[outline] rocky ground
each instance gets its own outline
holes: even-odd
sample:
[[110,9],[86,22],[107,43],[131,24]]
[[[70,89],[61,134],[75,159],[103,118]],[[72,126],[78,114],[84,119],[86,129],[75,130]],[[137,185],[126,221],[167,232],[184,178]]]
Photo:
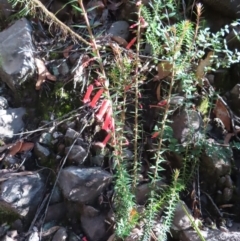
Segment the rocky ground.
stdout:
[[[63,38],[58,29],[51,29],[37,18],[21,18],[17,20],[7,20],[15,11],[6,0],[0,0],[1,10],[0,54],[1,58],[0,75],[0,223],[0,239],[4,241],[18,240],[87,241],[114,241],[114,212],[113,208],[114,188],[114,171],[108,156],[111,149],[102,141],[104,134],[99,128],[99,123],[91,124],[94,114],[93,110],[83,103],[83,97],[89,84],[90,76],[95,74],[98,67],[91,63],[87,48],[75,43],[69,37]],[[207,130],[208,138],[208,147],[201,156],[198,174],[198,181],[203,219],[202,235],[209,241],[222,240],[240,240],[240,152],[237,148],[240,122],[239,104],[240,104],[239,64],[235,64],[229,69],[223,69],[215,73],[210,73],[206,76],[213,90],[220,93]],[[126,1],[98,1],[99,6],[89,14],[89,19],[95,27],[94,35],[101,33],[101,37],[97,38],[98,44],[107,44],[113,42],[125,47],[132,37],[129,19],[134,19],[134,6]],[[176,209],[169,240],[196,241],[201,240],[192,227],[191,220],[183,210],[184,206],[190,217],[195,216],[193,202],[189,194],[184,194]],[[184,110],[180,110],[172,116],[172,127],[174,137],[183,144],[200,136],[204,121],[199,111],[193,109],[188,116]],[[205,17],[209,26],[215,31],[239,16],[238,7],[240,1],[232,1],[224,10],[210,1],[205,0],[206,6]],[[143,86],[147,101],[143,100],[143,118],[146,132],[151,132],[158,110],[145,107],[157,100],[157,85],[149,79]],[[83,23],[82,19],[60,0],[42,2],[62,21],[68,25]],[[140,207],[146,203],[149,188],[144,173],[148,171],[144,162],[136,197],[137,203]],[[142,231],[140,223],[126,240],[139,240],[139,235]],[[170,153],[171,166],[176,167],[181,166],[181,157]],[[231,40],[231,33],[226,37],[231,48],[240,48],[240,43]],[[126,158],[133,161],[133,152],[130,147],[126,152]],[[156,66],[145,73],[147,77],[156,74]],[[86,4],[86,10],[96,5],[96,0]],[[111,65],[111,56],[105,51],[107,65]],[[149,46],[146,45],[142,56],[149,56]],[[132,137],[131,123],[129,123],[128,140]],[[194,136],[189,140],[190,127],[194,129]],[[84,37],[86,29],[75,30]],[[177,103],[182,100],[183,96],[174,96]],[[165,182],[158,182],[159,187],[164,187]],[[161,224],[156,222],[156,231]],[[189,193],[193,187],[189,187]]]

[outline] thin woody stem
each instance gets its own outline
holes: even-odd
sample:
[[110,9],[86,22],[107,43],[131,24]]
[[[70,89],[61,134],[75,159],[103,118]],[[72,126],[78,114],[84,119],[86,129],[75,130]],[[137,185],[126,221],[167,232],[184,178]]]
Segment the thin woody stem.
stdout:
[[141,4],[138,9],[138,21],[137,36],[136,51],[136,55],[135,64],[136,62],[135,71],[135,108],[134,127],[134,159],[133,174],[133,178],[132,187],[133,191],[135,190],[137,183],[137,173],[138,167],[137,169],[138,163],[138,122],[138,118],[139,98],[139,91],[138,84],[139,86],[138,75],[139,69],[138,65],[139,59],[140,46],[141,32],[141,24],[140,20],[141,14]]
[[78,0],[78,2],[82,10],[86,25],[87,25],[88,32],[92,43],[94,53],[96,54],[99,62],[99,66],[101,71],[102,77],[104,78],[105,82],[104,84],[107,89],[108,89],[109,83],[108,84],[106,75],[102,61],[102,59],[99,52],[94,35],[93,34],[91,27],[89,22],[87,13],[83,4],[83,2],[82,0]]

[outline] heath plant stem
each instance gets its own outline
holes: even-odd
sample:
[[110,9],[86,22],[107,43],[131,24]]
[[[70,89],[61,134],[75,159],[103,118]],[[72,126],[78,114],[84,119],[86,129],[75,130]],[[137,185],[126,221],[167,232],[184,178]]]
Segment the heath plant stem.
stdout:
[[156,166],[154,171],[153,182],[153,188],[155,188],[157,177],[158,168],[160,163],[161,154],[161,150],[163,142],[164,129],[165,127],[168,116],[170,103],[169,104],[171,97],[173,88],[175,80],[174,81],[175,75],[175,64],[173,59],[172,70],[170,85],[167,98],[167,102],[166,107],[165,109],[163,118],[161,128],[159,135],[159,140],[158,147],[156,153],[157,154],[156,159]]
[[141,35],[141,24],[140,20],[141,14],[141,3],[139,7],[138,5],[138,19],[137,34],[136,53],[135,66],[135,79],[134,77],[135,83],[135,107],[134,126],[134,157],[133,176],[132,187],[133,191],[135,190],[137,183],[137,173],[138,167],[137,169],[138,163],[138,137],[139,131],[138,124],[138,119],[139,99],[139,61],[140,63],[139,56],[140,47]]
[[109,83],[108,84],[107,79],[104,67],[103,65],[101,56],[99,52],[97,44],[90,25],[87,13],[83,4],[83,2],[82,0],[78,0],[78,2],[82,10],[82,11],[88,31],[91,42],[92,48],[93,46],[93,51],[96,55],[98,59],[99,66],[101,71],[102,77],[105,81],[104,84],[107,89],[108,89]]

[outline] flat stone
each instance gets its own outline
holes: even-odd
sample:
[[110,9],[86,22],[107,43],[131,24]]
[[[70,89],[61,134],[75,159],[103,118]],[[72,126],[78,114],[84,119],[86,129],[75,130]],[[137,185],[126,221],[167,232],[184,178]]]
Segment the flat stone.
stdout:
[[45,187],[45,183],[41,175],[37,173],[33,173],[35,174],[19,176],[14,176],[14,175],[7,180],[2,182],[0,185],[0,200],[1,200],[0,204],[3,208],[7,208],[18,215],[19,215],[25,219],[25,221],[31,221],[31,219],[35,214],[37,208],[42,199],[44,192]]
[[125,21],[117,21],[113,23],[108,31],[108,34],[111,34],[113,36],[118,36],[126,40],[127,40],[127,39],[129,35],[129,24]]
[[19,107],[21,108],[9,108],[6,110],[0,110],[0,138],[4,139],[7,138],[12,138],[14,135],[15,134],[19,133],[24,127],[24,124],[22,118],[25,114],[26,112],[25,108]]
[[74,145],[73,147],[69,146],[71,147],[66,147],[65,150],[65,154],[67,155],[69,151],[68,159],[71,163],[72,164],[77,164],[79,165],[83,163],[84,161],[85,156],[86,158],[87,152],[82,146],[78,145]]
[[52,241],[64,241],[66,240],[68,235],[67,234],[67,230],[63,227],[62,227],[57,230],[57,231],[54,235]]
[[184,110],[180,111],[177,110],[174,114],[172,118],[172,121],[171,126],[173,130],[173,136],[180,142],[178,143],[184,144],[193,140],[197,138],[202,126],[202,119],[198,112],[193,110],[189,111]]
[[27,19],[23,18],[14,23],[14,24],[5,30],[0,33],[0,53],[1,59],[0,72],[0,76],[1,80],[5,82],[9,87],[11,89],[16,92],[17,87],[23,83],[30,77],[31,77],[35,70],[35,63],[33,54],[34,52],[34,48],[32,42],[32,30],[30,25]]
[[49,161],[48,160],[49,158],[51,153],[47,147],[45,147],[38,143],[36,143],[34,147],[34,152],[37,157],[38,157],[41,162]]
[[112,175],[109,173],[99,168],[82,168],[71,166],[63,169],[60,174],[58,183],[62,191],[65,198],[71,201],[83,203],[90,203],[94,201],[108,186],[112,180]]

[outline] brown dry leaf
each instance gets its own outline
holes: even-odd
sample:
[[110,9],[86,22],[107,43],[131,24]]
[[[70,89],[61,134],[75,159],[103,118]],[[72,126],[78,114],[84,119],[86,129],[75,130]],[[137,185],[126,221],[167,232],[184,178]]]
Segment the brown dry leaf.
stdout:
[[196,76],[198,80],[201,80],[205,75],[205,69],[206,67],[210,67],[211,65],[211,57],[212,57],[214,53],[215,52],[211,51],[207,54],[207,57],[203,60],[201,60],[197,67],[196,72]]
[[159,83],[156,89],[156,96],[158,101],[161,101],[161,83]]
[[41,87],[42,83],[43,83],[48,79],[52,81],[56,81],[56,77],[49,72],[46,67],[44,63],[41,59],[35,58],[35,62],[38,69],[38,79],[36,85],[36,90],[39,90]]
[[21,140],[19,141],[18,141],[12,145],[12,146],[9,150],[9,151],[8,155],[12,155],[13,156],[20,152],[28,151],[32,149],[34,147],[34,143],[29,142],[25,142]]
[[158,70],[157,79],[160,80],[166,77],[171,74],[172,70],[172,64],[167,61],[165,61],[158,64]]
[[228,145],[230,140],[232,137],[233,136],[235,135],[233,133],[229,133],[225,136],[224,140],[224,144]]
[[17,154],[21,149],[23,142],[21,141],[17,141],[10,149],[8,155],[12,155],[13,156]]
[[126,40],[119,36],[112,36],[111,39],[116,42],[121,46],[125,47],[129,44],[128,43]]
[[213,113],[214,113],[216,117],[220,119],[224,125],[226,130],[229,131],[231,130],[231,118],[227,108],[221,99],[218,99],[216,102],[215,109],[214,107]]
[[23,142],[20,150],[18,151],[21,152],[33,150],[31,149],[34,147],[34,143],[30,142]]
[[66,58],[70,57],[69,56],[69,54],[72,49],[74,45],[71,45],[69,46],[65,49],[63,51],[63,56]]

